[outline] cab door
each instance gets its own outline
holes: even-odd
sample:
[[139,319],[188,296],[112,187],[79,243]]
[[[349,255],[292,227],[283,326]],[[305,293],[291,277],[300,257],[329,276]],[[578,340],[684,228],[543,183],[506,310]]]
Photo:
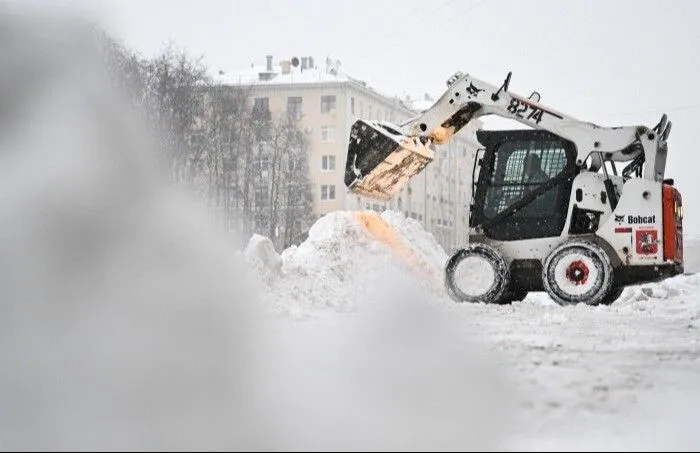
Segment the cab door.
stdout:
[[576,173],[575,159],[576,151],[573,143],[547,131],[537,130],[514,130],[510,131],[477,131],[477,138],[485,148],[474,197],[474,210],[471,217],[471,226],[482,225],[487,237],[497,240],[517,240],[560,236],[566,222],[572,184]]

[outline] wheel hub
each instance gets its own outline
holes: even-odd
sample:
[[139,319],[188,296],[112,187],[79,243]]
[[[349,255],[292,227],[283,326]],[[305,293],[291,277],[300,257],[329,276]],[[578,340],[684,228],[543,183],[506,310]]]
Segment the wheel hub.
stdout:
[[581,260],[577,260],[570,263],[566,271],[566,276],[569,281],[576,285],[580,285],[585,284],[588,279],[589,274],[589,270],[586,264]]
[[510,279],[509,269],[505,261],[499,252],[484,244],[474,243],[458,251],[451,257],[446,266],[446,288],[453,299],[459,302],[490,303],[501,303]]
[[497,276],[491,263],[486,259],[478,255],[466,258],[460,262],[455,271],[455,282],[460,291],[471,296],[481,296],[489,291],[496,282]]

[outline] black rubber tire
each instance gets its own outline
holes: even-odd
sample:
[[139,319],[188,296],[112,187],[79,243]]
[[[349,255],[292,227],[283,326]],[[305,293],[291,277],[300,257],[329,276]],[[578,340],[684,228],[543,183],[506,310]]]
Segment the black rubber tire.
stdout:
[[521,302],[527,296],[528,292],[523,290],[514,290],[510,289],[505,291],[503,295],[496,301],[491,303],[502,305],[509,305],[515,302]]
[[528,291],[527,290],[519,289],[515,288],[517,289],[511,289],[509,298],[511,302],[519,302],[525,299],[528,293]]
[[[611,291],[613,284],[613,268],[609,257],[603,248],[593,241],[585,240],[572,240],[564,243],[553,250],[546,259],[543,266],[542,277],[544,289],[555,302],[561,305],[572,305],[583,303],[590,305],[597,305],[603,302]],[[582,285],[589,288],[584,292],[578,293],[566,290]],[[591,276],[589,266],[593,266],[596,272]],[[594,278],[589,282],[589,276]]]
[[[451,257],[446,266],[445,271],[445,283],[447,291],[452,299],[458,302],[497,304],[508,302],[505,298],[510,281],[510,274],[508,266],[501,254],[491,247],[484,244],[474,243],[458,251]],[[459,263],[465,259],[474,256],[478,256],[487,261],[494,271],[494,282],[488,290],[481,294],[475,295],[466,294],[459,288],[455,279],[455,273]]]
[[610,305],[614,303],[622,294],[625,288],[624,286],[613,286],[605,297],[600,303],[602,305]]

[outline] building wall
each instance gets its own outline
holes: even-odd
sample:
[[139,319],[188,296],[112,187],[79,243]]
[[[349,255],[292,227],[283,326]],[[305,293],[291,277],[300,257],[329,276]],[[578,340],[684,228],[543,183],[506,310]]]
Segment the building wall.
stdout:
[[[313,186],[314,210],[316,215],[320,216],[343,208],[343,187],[339,185],[342,180],[341,160],[343,156],[341,152],[342,144],[347,142],[344,132],[343,111],[343,88],[339,85],[315,84],[317,85],[259,86],[255,87],[252,94],[253,98],[268,98],[271,112],[274,116],[286,114],[289,98],[301,98],[301,109],[300,126],[307,134],[309,142],[309,176]],[[335,108],[322,112],[322,100],[323,96],[335,96]],[[326,157],[326,169],[322,167],[325,155]]]

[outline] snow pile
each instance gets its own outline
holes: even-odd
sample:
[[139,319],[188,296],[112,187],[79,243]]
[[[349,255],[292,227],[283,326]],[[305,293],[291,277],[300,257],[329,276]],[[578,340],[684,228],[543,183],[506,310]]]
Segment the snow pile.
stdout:
[[246,251],[246,256],[267,283],[267,295],[277,309],[298,313],[308,307],[331,307],[339,310],[352,309],[358,298],[358,292],[386,285],[387,276],[391,273],[413,277],[434,294],[440,295],[443,290],[442,282],[443,268],[448,257],[432,235],[426,232],[419,223],[398,213],[388,211],[383,213],[338,211],[327,215],[318,220],[310,230],[308,239],[300,245],[291,247],[278,256],[272,249],[272,244],[258,235],[252,238]]
[[267,283],[271,283],[282,264],[282,259],[276,252],[273,244],[270,239],[260,235],[255,234],[251,238],[244,252],[245,259],[262,279]]
[[612,307],[621,313],[638,312],[649,312],[667,317],[669,315],[687,320],[687,329],[700,329],[700,306],[696,303],[700,286],[700,274],[695,274],[675,277],[658,282],[627,287],[620,298]]

